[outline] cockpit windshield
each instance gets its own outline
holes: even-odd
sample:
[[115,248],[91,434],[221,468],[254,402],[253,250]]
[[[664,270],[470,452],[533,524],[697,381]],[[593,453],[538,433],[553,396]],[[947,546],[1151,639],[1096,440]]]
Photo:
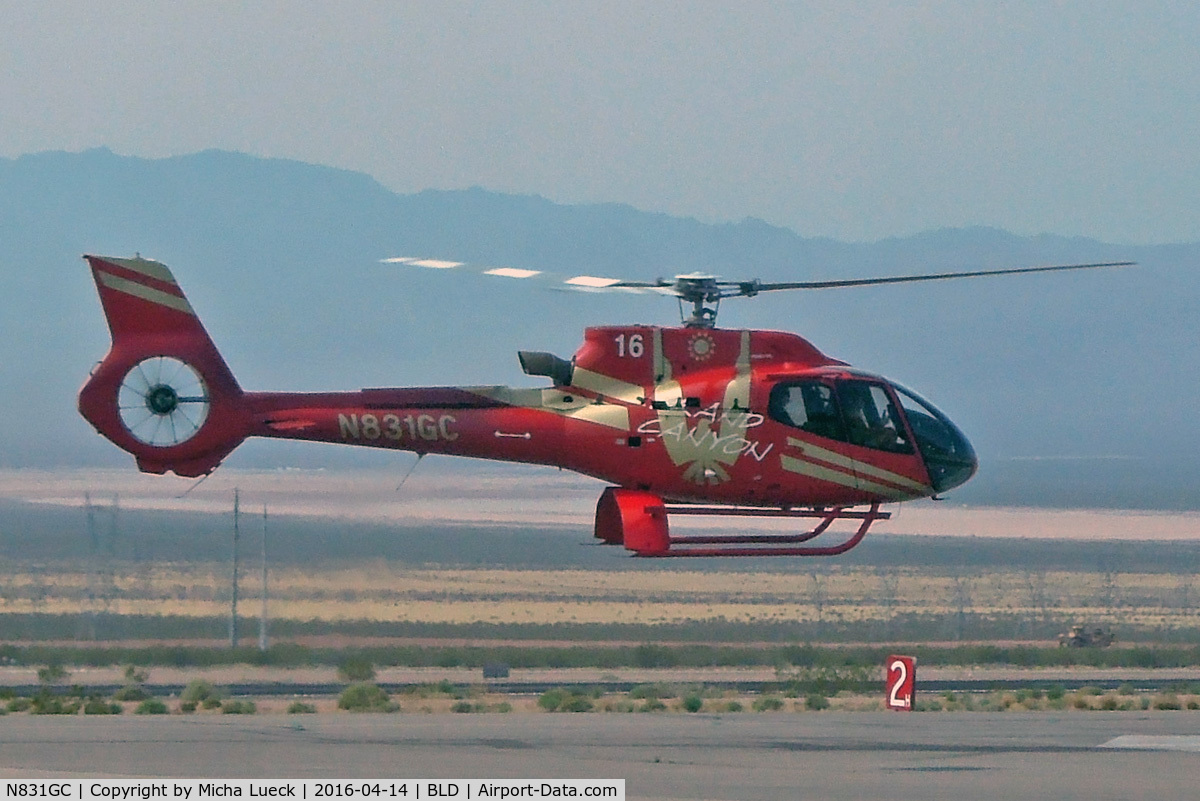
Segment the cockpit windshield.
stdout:
[[941,492],[960,485],[969,479],[976,471],[978,464],[976,454],[964,435],[946,416],[914,393],[897,385],[893,384],[928,470],[935,490]]

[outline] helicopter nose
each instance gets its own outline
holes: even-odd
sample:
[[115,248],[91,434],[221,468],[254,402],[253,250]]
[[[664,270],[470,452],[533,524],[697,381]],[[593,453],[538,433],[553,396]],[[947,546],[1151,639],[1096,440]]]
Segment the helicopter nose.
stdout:
[[954,439],[951,448],[921,448],[922,454],[933,487],[937,493],[946,492],[967,482],[978,470],[978,460],[975,451],[961,431],[947,421],[947,439]]
[[927,469],[932,487],[936,493],[942,493],[961,485],[970,479],[978,470],[978,460],[974,450],[960,429],[935,407],[909,390],[893,384],[899,396],[907,418],[915,436],[918,448]]

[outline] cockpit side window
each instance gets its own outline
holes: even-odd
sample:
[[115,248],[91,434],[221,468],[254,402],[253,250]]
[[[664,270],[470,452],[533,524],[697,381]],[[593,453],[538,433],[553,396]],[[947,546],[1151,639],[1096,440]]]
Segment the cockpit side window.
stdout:
[[773,419],[784,424],[818,436],[841,441],[847,441],[846,432],[839,412],[836,394],[832,385],[817,381],[802,381],[793,383],[779,384],[772,388],[767,411]]
[[772,388],[767,411],[771,418],[781,423],[818,436],[874,449],[897,453],[913,453],[913,448],[901,415],[889,392],[880,383],[852,379],[838,381],[834,384],[816,380],[781,383]]
[[913,448],[892,398],[882,385],[866,381],[847,380],[838,382],[837,388],[845,427],[849,441],[860,446],[897,453],[913,453]]

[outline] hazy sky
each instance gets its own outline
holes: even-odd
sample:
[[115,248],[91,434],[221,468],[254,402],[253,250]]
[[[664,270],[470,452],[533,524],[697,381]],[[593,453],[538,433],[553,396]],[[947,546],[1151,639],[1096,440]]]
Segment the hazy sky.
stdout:
[[1200,4],[1155,2],[673,3],[654,1],[445,3],[39,2],[0,0],[0,156],[106,146],[122,154],[157,157],[220,147],[365,171],[396,191],[477,186],[504,192],[536,193],[564,203],[610,201],[716,222],[756,216],[811,236],[870,240],[948,226],[989,224],[1023,234],[1051,232],[1132,244],[1200,240]]

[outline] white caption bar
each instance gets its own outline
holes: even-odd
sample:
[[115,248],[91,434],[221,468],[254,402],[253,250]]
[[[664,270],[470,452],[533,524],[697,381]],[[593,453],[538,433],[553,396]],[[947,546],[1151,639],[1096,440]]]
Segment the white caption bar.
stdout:
[[137,780],[74,780],[67,781],[43,780],[7,780],[0,784],[0,799],[69,799],[73,801],[150,801],[154,799],[174,799],[178,801],[219,798],[320,799],[396,799],[400,801],[498,799],[530,799],[573,798],[625,800],[625,780],[497,779],[413,780],[216,780],[176,779]]

